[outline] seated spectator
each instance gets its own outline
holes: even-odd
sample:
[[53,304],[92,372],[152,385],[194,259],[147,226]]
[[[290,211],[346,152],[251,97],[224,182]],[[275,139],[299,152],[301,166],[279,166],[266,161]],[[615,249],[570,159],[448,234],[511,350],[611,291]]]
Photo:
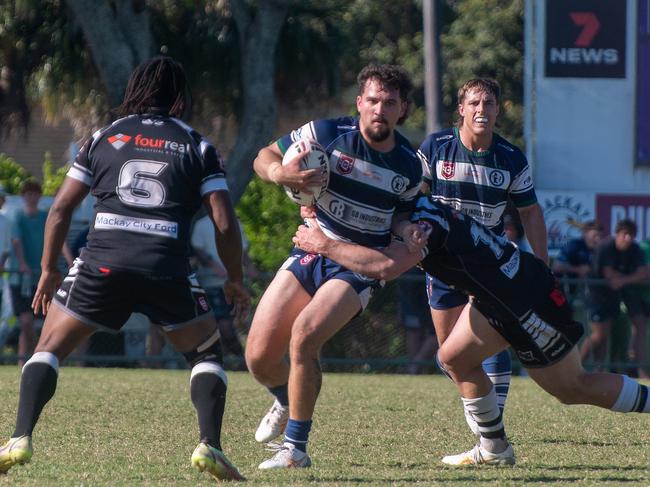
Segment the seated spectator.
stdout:
[[602,239],[603,227],[599,222],[592,220],[580,225],[582,229],[582,237],[569,241],[565,247],[561,249],[554,261],[552,268],[555,274],[560,275],[577,278],[586,278],[591,274],[592,264],[592,257],[595,249]]
[[398,282],[399,311],[402,325],[405,329],[406,352],[410,361],[408,368],[408,374],[418,374],[422,372],[422,362],[433,362],[438,345],[428,303],[428,299],[425,286],[425,274],[419,269],[413,268],[402,277]]
[[648,279],[648,271],[644,255],[639,245],[634,241],[637,230],[636,224],[630,220],[621,220],[616,225],[614,238],[607,239],[596,247],[593,258],[593,276],[605,279],[605,285],[592,285],[590,290],[591,300],[590,315],[591,323],[591,335],[585,339],[581,347],[581,355],[584,363],[592,351],[597,367],[602,367],[606,357],[607,346],[613,320],[619,315],[621,302],[625,303],[632,326],[632,336],[630,342],[630,359],[635,363],[629,375],[645,378],[650,378],[644,368],[646,355],[645,351],[647,311],[643,298],[643,288],[641,284]]

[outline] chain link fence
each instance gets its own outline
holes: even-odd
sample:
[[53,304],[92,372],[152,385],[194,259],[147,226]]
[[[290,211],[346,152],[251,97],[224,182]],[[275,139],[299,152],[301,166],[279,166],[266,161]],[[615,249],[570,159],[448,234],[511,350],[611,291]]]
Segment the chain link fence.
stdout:
[[[425,357],[414,358],[407,346],[407,329],[416,330],[412,322],[407,328],[404,315],[400,312],[405,293],[400,296],[400,287],[409,284],[406,293],[412,292],[414,283],[424,289],[422,277],[408,274],[388,283],[376,292],[367,309],[345,326],[324,345],[322,352],[322,364],[325,371],[412,373],[416,370],[421,373],[438,373],[435,363],[433,350]],[[138,367],[186,368],[185,359],[162,338],[144,315],[135,312],[118,334],[98,332],[76,350],[65,362],[70,365],[105,367],[109,366]],[[629,365],[628,351],[630,338],[630,326],[623,307],[621,314],[612,327],[609,355],[605,367],[624,371]],[[589,334],[588,297],[589,286],[602,285],[602,281],[591,279],[562,279],[562,285],[573,306],[575,319],[584,324],[586,333]],[[16,318],[5,314],[0,321],[0,362],[5,363],[16,363],[19,358],[15,350],[19,329]],[[241,353],[232,353],[225,347],[225,367],[231,370],[245,370],[245,363]],[[256,303],[273,276],[268,274],[248,283]],[[249,323],[236,325],[236,334],[244,347]],[[422,341],[432,334],[430,321],[419,326]],[[425,294],[417,302],[421,303],[420,316],[426,317],[428,312]],[[515,360],[515,373],[519,373],[519,367]],[[42,325],[42,320],[37,322],[37,329]],[[3,292],[5,303],[8,293]],[[152,345],[158,342],[162,345],[158,347]],[[591,365],[587,360],[586,367]]]

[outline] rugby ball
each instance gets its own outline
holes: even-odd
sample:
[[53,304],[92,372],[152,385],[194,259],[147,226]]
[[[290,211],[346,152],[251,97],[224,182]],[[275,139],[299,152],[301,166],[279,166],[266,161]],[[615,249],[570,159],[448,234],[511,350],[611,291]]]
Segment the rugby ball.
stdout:
[[322,168],[325,176],[321,185],[308,187],[312,194],[309,194],[299,190],[285,186],[284,189],[288,197],[297,204],[303,206],[313,206],[323,192],[327,189],[329,181],[329,159],[325,150],[318,142],[307,139],[299,139],[289,147],[283,157],[282,164],[286,165],[298,154],[305,154],[300,160],[300,166],[301,170]]

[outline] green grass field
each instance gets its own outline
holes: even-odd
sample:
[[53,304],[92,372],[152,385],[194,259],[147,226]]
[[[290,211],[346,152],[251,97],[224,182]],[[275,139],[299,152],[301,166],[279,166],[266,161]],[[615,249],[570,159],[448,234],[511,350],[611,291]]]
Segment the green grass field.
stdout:
[[[472,439],[464,422],[458,398],[450,381],[440,376],[421,376],[326,374],[312,432],[310,450],[314,466],[304,470],[261,472],[255,467],[269,455],[252,437],[258,421],[271,402],[270,397],[247,373],[229,373],[230,386],[223,438],[225,452],[248,479],[248,485],[456,485],[650,485],[650,417],[646,415],[622,415],[587,407],[565,407],[540,391],[529,378],[514,378],[505,421],[519,461],[515,467],[454,469],[440,465],[440,456],[472,447]],[[31,465],[14,467],[7,476],[0,477],[0,485],[42,486],[213,485],[215,480],[190,468],[189,458],[198,441],[194,412],[188,393],[189,371],[65,368],[61,369],[57,394],[45,409],[34,436],[35,453]],[[4,438],[13,432],[19,377],[18,367],[0,367],[1,433]]]

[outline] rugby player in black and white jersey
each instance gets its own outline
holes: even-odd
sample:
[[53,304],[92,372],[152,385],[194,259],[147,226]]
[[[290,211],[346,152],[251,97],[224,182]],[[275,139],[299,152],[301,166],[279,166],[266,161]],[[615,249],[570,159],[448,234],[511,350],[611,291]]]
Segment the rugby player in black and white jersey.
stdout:
[[[189,102],[189,91],[182,66],[168,57],[157,57],[141,64],[131,74],[120,110],[122,118],[95,133],[80,150],[50,210],[46,225],[41,277],[32,304],[35,311],[43,310],[47,315],[35,353],[23,368],[16,426],[12,437],[0,450],[0,472],[5,473],[13,464],[29,462],[32,455],[31,435],[42,409],[55,393],[59,363],[83,340],[99,329],[118,332],[132,312],[141,312],[162,329],[175,348],[184,355],[191,368],[190,393],[198,418],[200,442],[192,454],[192,464],[219,479],[244,479],[221,451],[220,438],[227,384],[217,326],[204,292],[189,269],[190,221],[202,203],[214,224],[217,246],[228,274],[224,291],[240,319],[249,312],[250,298],[243,284],[241,236],[226,184],[223,161],[214,147],[198,133],[180,120]],[[58,289],[60,278],[56,272],[56,261],[69,228],[72,212],[90,190],[95,199],[95,216],[87,244]]]
[[[472,217],[500,235],[504,232],[503,217],[508,201],[512,202],[520,217],[528,240],[534,253],[543,260],[547,262],[547,240],[543,212],[537,200],[533,184],[532,171],[523,153],[515,146],[496,133],[495,128],[500,105],[501,93],[499,84],[494,80],[486,78],[475,78],[464,83],[458,91],[458,112],[459,118],[457,126],[428,135],[422,143],[418,152],[425,163],[424,181],[430,186],[431,194],[438,200]],[[432,276],[427,276],[427,290],[431,313],[439,345],[445,341],[468,301],[468,296],[460,291],[452,289],[444,282]],[[512,373],[512,365],[509,350],[504,350],[497,355],[487,358],[484,364],[486,372],[494,384],[501,409],[505,406]],[[476,433],[476,428],[467,411],[465,417],[472,430]],[[459,455],[450,455],[444,461],[454,462],[459,460]]]
[[494,387],[482,366],[483,360],[510,345],[534,381],[564,404],[589,404],[619,412],[650,413],[647,387],[624,375],[608,373],[590,373],[583,370],[576,344],[583,334],[582,324],[573,321],[570,307],[550,269],[542,260],[520,249],[472,218],[427,196],[420,197],[410,220],[417,225],[407,225],[401,231],[404,241],[394,240],[386,249],[374,249],[327,238],[313,218],[309,227],[301,225],[292,241],[303,250],[325,256],[356,272],[379,279],[394,279],[418,263],[425,272],[472,296],[450,334],[439,349],[438,360],[457,386],[465,406],[478,426],[479,442],[468,454],[460,454],[458,462],[444,462],[453,465],[514,464],[514,454],[506,436]]

